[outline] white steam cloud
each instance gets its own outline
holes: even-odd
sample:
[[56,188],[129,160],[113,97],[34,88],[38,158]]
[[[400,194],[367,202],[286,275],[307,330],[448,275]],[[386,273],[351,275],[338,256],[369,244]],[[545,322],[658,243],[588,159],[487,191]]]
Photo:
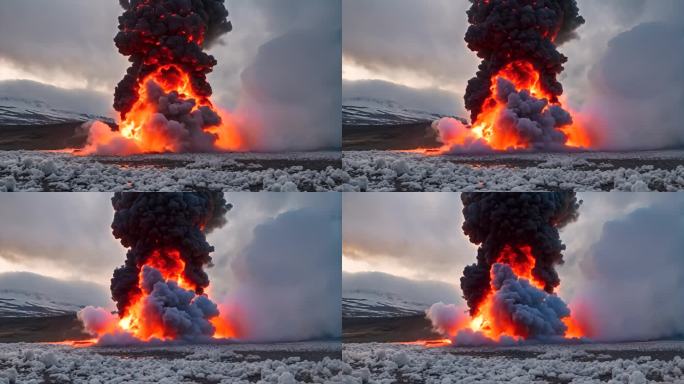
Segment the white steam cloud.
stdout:
[[570,306],[580,322],[590,328],[592,339],[614,341],[659,339],[684,336],[684,303],[681,299],[681,294],[684,290],[684,259],[682,252],[684,248],[684,201],[678,198],[665,200],[647,208],[638,209],[621,219],[605,223],[601,239],[592,246],[588,259],[584,260],[583,271],[586,279],[579,288]]
[[220,315],[239,328],[242,339],[252,341],[294,341],[312,339],[338,338],[341,334],[341,250],[340,203],[328,205],[325,209],[305,208],[284,213],[256,227],[253,234],[253,240],[231,264],[234,282],[234,288],[222,302]]
[[582,111],[589,120],[585,124],[599,140],[601,148],[614,150],[655,149],[679,147],[684,146],[684,127],[682,123],[681,112],[684,101],[684,77],[681,72],[684,67],[684,26],[664,23],[645,23],[619,35],[609,42],[605,55],[592,68],[589,74],[592,86]]

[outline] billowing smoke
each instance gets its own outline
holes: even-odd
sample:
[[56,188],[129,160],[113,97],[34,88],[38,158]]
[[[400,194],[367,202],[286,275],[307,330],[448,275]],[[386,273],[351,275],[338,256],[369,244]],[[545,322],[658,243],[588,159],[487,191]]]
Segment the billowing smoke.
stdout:
[[287,23],[292,25],[282,34],[262,45],[252,63],[241,72],[242,89],[236,113],[248,121],[240,123],[240,132],[250,150],[267,151],[336,149],[341,146],[341,51],[341,12],[340,1],[299,0],[296,8],[290,2],[278,2],[271,17],[281,23],[284,15],[288,15]]
[[563,337],[568,328],[561,319],[570,315],[570,311],[566,305],[557,295],[551,294],[533,286],[528,280],[520,279],[507,264],[497,263],[492,266],[491,276],[492,280],[492,287],[494,291],[491,310],[493,314],[490,326],[494,329],[505,329],[511,323],[515,328],[515,334],[521,335],[526,339],[530,338],[544,340]]
[[642,150],[684,147],[684,130],[682,126],[681,109],[684,104],[684,77],[681,72],[684,67],[684,29],[681,25],[660,22],[642,24],[617,36],[609,42],[607,48],[589,72],[590,88],[581,112],[591,118],[587,126],[599,140],[599,147],[611,150]]
[[231,262],[232,279],[235,283],[220,307],[221,317],[238,329],[242,340],[271,342],[339,338],[341,334],[341,244],[340,197],[330,196],[323,207],[309,207],[285,212],[255,227],[252,241]]
[[606,222],[601,230],[600,239],[589,248],[587,254],[580,262],[583,279],[570,303],[573,313],[587,330],[592,339],[607,341],[646,340],[684,337],[684,301],[681,296],[684,291],[684,260],[682,252],[684,245],[684,198],[676,194],[665,194],[649,206],[637,209],[620,218]]
[[114,236],[128,249],[126,263],[115,270],[111,282],[112,297],[116,303],[120,316],[124,315],[134,299],[143,294],[140,282],[142,266],[149,265],[163,272],[176,273],[193,289],[195,294],[202,294],[210,282],[203,267],[211,264],[210,254],[214,249],[206,240],[205,235],[212,230],[226,224],[225,215],[231,208],[221,193],[200,192],[196,193],[116,193],[112,199],[115,214],[112,226]]
[[469,48],[477,53],[482,60],[475,78],[469,81],[465,96],[465,106],[471,113],[472,121],[476,121],[483,109],[486,101],[491,95],[492,81],[499,72],[510,64],[520,61],[532,64],[540,77],[540,86],[551,102],[556,102],[564,90],[557,77],[563,70],[563,65],[568,59],[558,51],[556,45],[567,41],[575,36],[575,30],[586,21],[581,17],[575,0],[471,0],[472,6],[467,12],[470,25],[465,38]]
[[166,281],[159,270],[145,265],[142,271],[142,290],[146,294],[143,304],[143,312],[149,321],[162,325],[166,336],[176,339],[183,339],[191,341],[197,341],[202,339],[209,340],[213,335],[216,329],[208,320],[219,315],[218,306],[205,295],[196,296],[195,292],[181,288],[174,281]]
[[464,219],[463,230],[472,242],[479,245],[477,259],[477,263],[466,267],[461,278],[461,287],[472,316],[490,291],[492,280],[490,274],[493,265],[500,262],[506,262],[510,264],[523,264],[532,266],[531,277],[542,286],[546,292],[551,293],[561,283],[555,267],[563,262],[562,250],[566,249],[559,236],[559,229],[577,218],[580,203],[573,192],[555,192],[553,193],[465,193],[461,195]]
[[229,14],[222,0],[122,0],[121,4],[125,11],[119,18],[119,31],[114,40],[120,53],[129,57],[131,65],[124,77],[116,88],[114,106],[124,120],[139,97],[139,86],[146,77],[169,65],[177,67],[190,76],[190,85],[195,94],[207,100],[213,92],[206,78],[217,63],[214,57],[204,52],[204,48],[233,28],[227,19]]

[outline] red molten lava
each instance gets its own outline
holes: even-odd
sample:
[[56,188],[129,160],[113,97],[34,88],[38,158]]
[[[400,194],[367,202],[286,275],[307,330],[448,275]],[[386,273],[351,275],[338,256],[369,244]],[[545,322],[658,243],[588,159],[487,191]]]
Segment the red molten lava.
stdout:
[[573,116],[573,123],[557,128],[567,136],[566,147],[571,148],[591,148],[593,140],[582,125],[576,113],[569,110],[559,98],[544,91],[540,83],[540,74],[530,62],[522,61],[514,61],[507,65],[493,77],[490,95],[483,105],[482,111],[474,122],[469,126],[464,125],[456,129],[450,129],[446,132],[441,132],[440,136],[443,146],[437,149],[417,149],[408,152],[438,155],[452,151],[455,147],[470,147],[472,143],[480,141],[488,148],[495,151],[524,150],[530,149],[532,145],[527,139],[519,135],[515,130],[501,128],[497,123],[506,111],[506,103],[497,99],[499,78],[502,78],[512,83],[518,91],[527,90],[534,98],[547,100],[548,104],[543,111],[547,110],[552,105],[561,106]]
[[148,83],[152,82],[161,88],[165,94],[176,92],[183,101],[195,101],[191,112],[197,111],[201,107],[207,107],[220,116],[221,120],[220,124],[202,127],[204,131],[214,136],[213,151],[241,151],[245,149],[244,141],[238,131],[238,119],[226,111],[215,108],[209,99],[197,94],[193,89],[190,76],[180,68],[174,65],[165,65],[143,79],[138,85],[138,92],[137,99],[130,111],[122,115],[122,120],[118,124],[118,131],[113,131],[103,123],[91,128],[86,147],[74,153],[81,155],[104,154],[130,155],[145,153],[173,153],[182,151],[183,140],[179,140],[177,131],[160,127],[157,117],[159,113],[155,102],[148,93]]
[[[494,289],[491,285],[486,297],[477,308],[475,314],[471,317],[470,321],[463,324],[456,324],[448,329],[448,336],[453,337],[463,330],[469,329],[475,332],[479,332],[488,338],[498,342],[505,336],[515,339],[525,339],[529,337],[524,327],[517,326],[506,314],[498,313],[493,303]],[[533,272],[535,265],[535,260],[531,253],[531,247],[527,246],[514,247],[506,246],[501,252],[496,262],[509,265],[518,278],[527,280],[534,286],[543,290],[545,285],[542,281],[534,277]],[[587,333],[576,319],[568,317],[561,319],[568,328],[564,336],[568,338],[578,338],[587,336]]]

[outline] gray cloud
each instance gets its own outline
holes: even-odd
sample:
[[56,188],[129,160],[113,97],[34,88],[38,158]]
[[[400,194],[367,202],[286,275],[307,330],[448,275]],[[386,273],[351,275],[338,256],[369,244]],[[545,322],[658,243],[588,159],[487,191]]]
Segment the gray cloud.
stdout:
[[376,71],[406,70],[428,79],[436,84],[449,83],[461,84],[465,88],[465,80],[473,75],[477,65],[477,58],[468,51],[463,39],[467,26],[467,20],[465,12],[469,5],[467,1],[433,0],[427,6],[425,2],[411,0],[343,0],[343,49],[345,57],[357,64]]
[[343,223],[343,253],[346,258],[367,263],[371,269],[394,274],[401,274],[417,279],[431,279],[452,282],[457,281],[465,265],[472,263],[476,254],[476,247],[470,243],[462,233],[461,226],[463,220],[461,212],[462,207],[458,194],[422,193],[395,194],[389,193],[377,193],[375,194],[344,194],[343,199],[344,218]]
[[0,199],[0,258],[18,265],[23,265],[28,270],[41,270],[50,268],[55,272],[67,276],[85,276],[96,281],[106,281],[114,267],[123,261],[124,250],[110,234],[110,226],[113,215],[109,194],[75,193],[55,193],[50,195],[32,194],[3,194]]
[[463,102],[460,96],[450,92],[434,88],[418,89],[412,88],[404,85],[378,80],[362,80],[360,81],[343,81],[342,95],[345,99],[360,98],[372,98],[393,101],[407,108],[447,115],[459,114],[464,115],[465,111],[463,107]]
[[116,52],[113,43],[113,37],[116,31],[117,21],[116,17],[121,11],[118,3],[113,1],[73,0],[37,0],[33,1],[4,1],[0,3],[0,58],[23,70],[43,76],[63,76],[86,81],[89,86],[99,86],[112,87],[124,73],[126,68],[126,60]]

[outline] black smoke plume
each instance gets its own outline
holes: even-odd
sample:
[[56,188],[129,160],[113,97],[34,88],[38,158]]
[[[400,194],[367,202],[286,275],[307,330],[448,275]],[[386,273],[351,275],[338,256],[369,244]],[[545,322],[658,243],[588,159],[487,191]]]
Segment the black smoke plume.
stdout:
[[575,30],[586,21],[581,17],[575,0],[470,0],[472,4],[467,13],[470,25],[465,38],[469,48],[477,53],[482,60],[475,78],[469,81],[465,96],[465,106],[471,113],[472,121],[476,121],[483,109],[485,101],[490,97],[493,77],[502,69],[512,62],[523,60],[532,64],[539,73],[541,86],[545,93],[553,97],[549,101],[555,103],[563,92],[563,88],[556,77],[564,70],[563,65],[568,59],[557,50],[556,45],[567,41],[575,36]]
[[229,14],[225,7],[224,0],[119,0],[125,12],[119,17],[119,31],[114,40],[120,53],[128,57],[131,64],[125,76],[116,88],[114,106],[124,120],[138,98],[140,81],[166,65],[175,65],[188,74],[191,79],[191,87],[198,96],[207,99],[213,93],[206,77],[217,63],[214,57],[204,52],[205,48],[224,34],[232,30],[232,25],[227,19]]
[[469,307],[471,315],[475,315],[477,309],[490,290],[490,271],[505,248],[512,250],[516,255],[523,257],[522,247],[529,247],[536,264],[531,273],[535,279],[544,283],[544,290],[550,294],[561,283],[555,267],[563,262],[562,250],[566,249],[559,236],[559,229],[577,219],[580,202],[573,192],[555,192],[553,193],[465,193],[461,195],[464,219],[463,230],[471,242],[479,245],[477,263],[466,267],[460,280],[463,293]]
[[168,252],[177,251],[185,265],[182,275],[185,280],[194,287],[196,294],[201,294],[210,283],[204,267],[211,264],[212,260],[210,254],[214,249],[206,240],[206,234],[226,223],[225,215],[233,207],[226,202],[222,193],[204,192],[196,193],[116,193],[112,199],[115,214],[112,226],[113,234],[128,250],[125,264],[114,271],[110,286],[113,299],[121,316],[135,297],[141,294],[139,280],[143,266],[157,253],[161,253],[161,259],[173,263],[172,259],[168,258]]

